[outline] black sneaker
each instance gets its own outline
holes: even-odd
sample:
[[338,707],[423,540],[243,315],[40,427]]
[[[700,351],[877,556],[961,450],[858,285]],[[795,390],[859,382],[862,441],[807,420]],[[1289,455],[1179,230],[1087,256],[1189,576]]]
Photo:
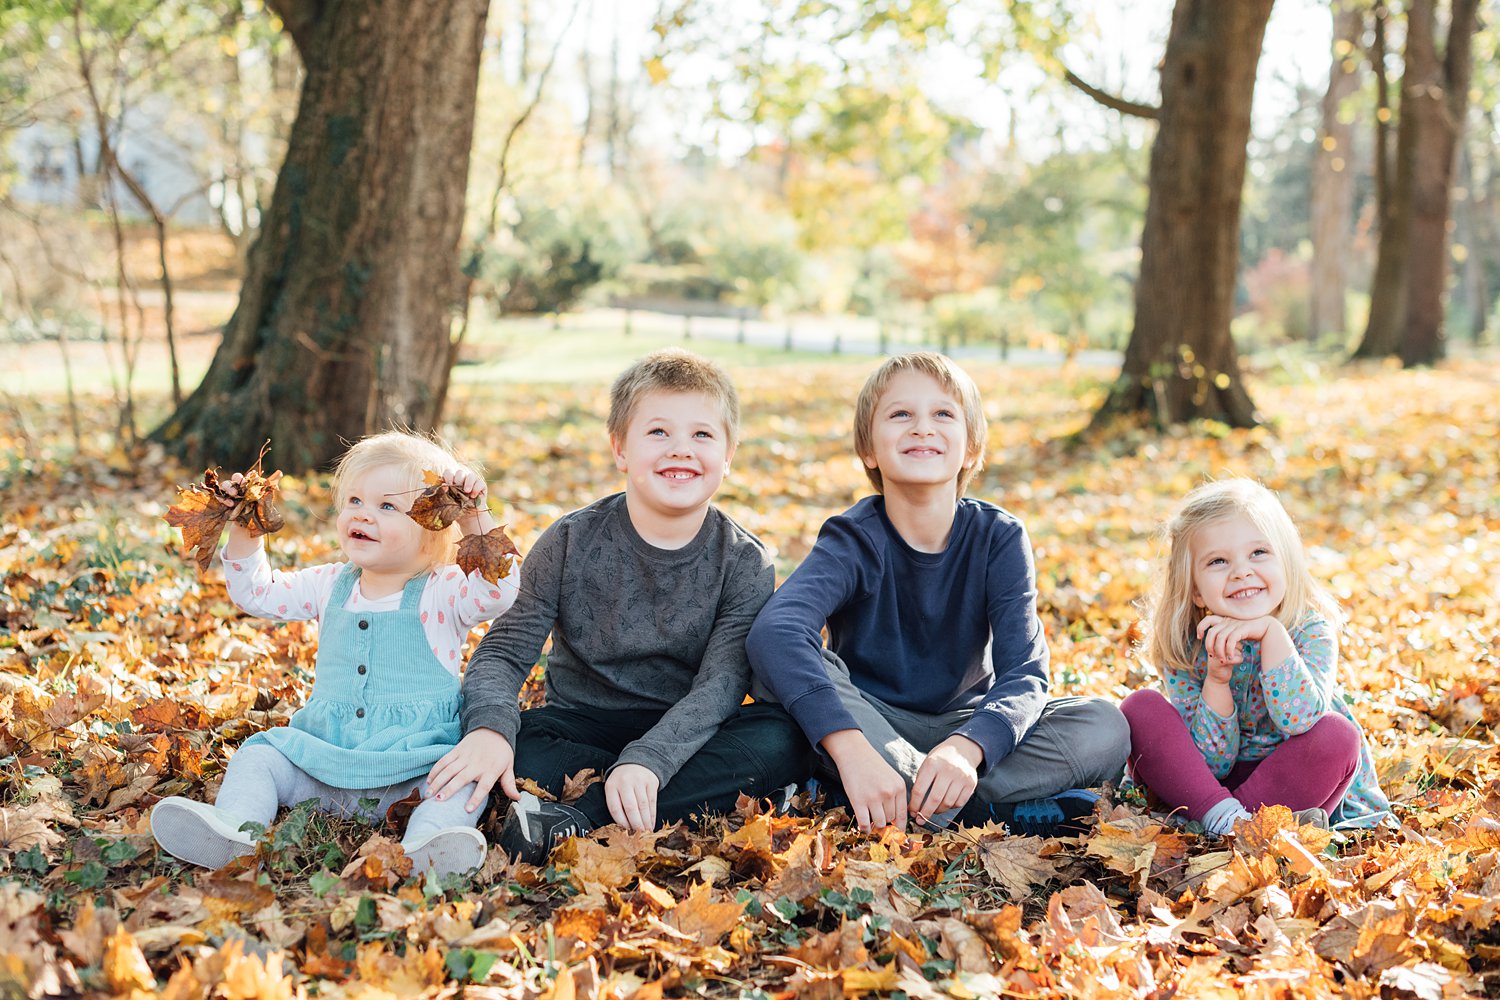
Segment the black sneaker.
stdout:
[[534,793],[522,792],[519,799],[512,804],[502,826],[499,837],[499,846],[511,857],[522,862],[540,866],[545,863],[556,844],[570,837],[581,836],[591,832],[592,825],[584,814],[572,806],[559,802],[540,800]]
[[794,782],[773,792],[766,798],[770,804],[773,815],[778,816],[786,816],[792,809],[799,787],[798,783]]
[[1003,821],[1011,833],[1045,837],[1076,836],[1087,832],[1087,821],[1092,815],[1100,796],[1086,789],[1069,789],[1052,796],[1013,803],[997,804],[994,808],[997,818]]

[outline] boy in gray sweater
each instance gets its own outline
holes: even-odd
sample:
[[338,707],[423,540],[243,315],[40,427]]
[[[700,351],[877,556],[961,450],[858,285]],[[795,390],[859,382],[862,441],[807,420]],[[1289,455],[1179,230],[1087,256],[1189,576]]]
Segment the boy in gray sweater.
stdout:
[[[626,489],[566,515],[545,531],[522,564],[517,603],[495,622],[470,659],[463,684],[463,740],[431,770],[429,782],[439,800],[475,781],[467,808],[478,809],[496,783],[513,803],[500,839],[508,853],[539,864],[557,840],[613,821],[633,831],[734,807],[740,793],[764,797],[810,773],[810,749],[795,722],[778,705],[741,705],[750,684],[744,637],[774,588],[774,568],[761,542],[710,503],[732,462],[740,413],[735,388],[720,366],[682,350],[650,354],[619,375],[612,388],[608,430],[616,467],[626,476]],[[570,806],[517,792],[518,775],[558,795],[567,778],[588,768],[605,777]],[[550,633],[545,706],[520,712],[517,698]]]

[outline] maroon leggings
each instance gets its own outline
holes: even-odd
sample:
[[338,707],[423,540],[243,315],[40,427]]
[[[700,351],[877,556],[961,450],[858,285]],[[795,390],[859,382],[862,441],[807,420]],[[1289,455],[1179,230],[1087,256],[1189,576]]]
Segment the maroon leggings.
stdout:
[[1295,811],[1316,806],[1332,815],[1358,769],[1361,740],[1358,728],[1340,714],[1329,711],[1305,733],[1288,737],[1261,761],[1238,760],[1222,782],[1214,776],[1181,716],[1162,693],[1150,689],[1133,692],[1120,705],[1131,729],[1132,746],[1128,765],[1136,781],[1147,786],[1171,811],[1182,810],[1190,820],[1201,820],[1213,805],[1233,795],[1251,812],[1266,805],[1281,804]]

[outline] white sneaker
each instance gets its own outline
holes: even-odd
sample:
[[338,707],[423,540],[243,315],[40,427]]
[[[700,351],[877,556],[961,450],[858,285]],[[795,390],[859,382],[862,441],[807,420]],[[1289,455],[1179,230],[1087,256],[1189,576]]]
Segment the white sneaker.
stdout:
[[479,868],[486,860],[487,844],[482,834],[470,827],[455,827],[441,830],[409,843],[402,842],[407,857],[413,862],[413,874],[420,873],[430,868],[438,877],[472,871]]
[[211,869],[219,869],[234,859],[255,854],[254,840],[237,828],[242,824],[224,811],[205,803],[181,797],[174,796],[160,800],[151,812],[150,823],[151,832],[158,845],[172,856],[184,861]]

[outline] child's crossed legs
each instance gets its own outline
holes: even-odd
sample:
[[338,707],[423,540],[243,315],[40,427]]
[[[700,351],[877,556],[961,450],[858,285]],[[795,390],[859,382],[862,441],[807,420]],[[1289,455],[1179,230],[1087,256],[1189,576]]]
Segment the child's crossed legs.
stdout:
[[[1129,730],[1117,707],[1102,699],[1072,697],[1049,700],[1031,730],[1022,736],[1013,752],[981,776],[970,806],[928,818],[937,828],[949,825],[960,812],[977,820],[987,804],[1009,804],[1051,796],[1068,789],[1092,787],[1120,779],[1129,745]],[[841,701],[871,744],[911,788],[927,752],[949,737],[974,714],[971,708],[931,714],[889,705],[855,686],[847,667],[837,655],[824,649],[824,662]],[[821,762],[825,772],[833,765],[824,757]]]

